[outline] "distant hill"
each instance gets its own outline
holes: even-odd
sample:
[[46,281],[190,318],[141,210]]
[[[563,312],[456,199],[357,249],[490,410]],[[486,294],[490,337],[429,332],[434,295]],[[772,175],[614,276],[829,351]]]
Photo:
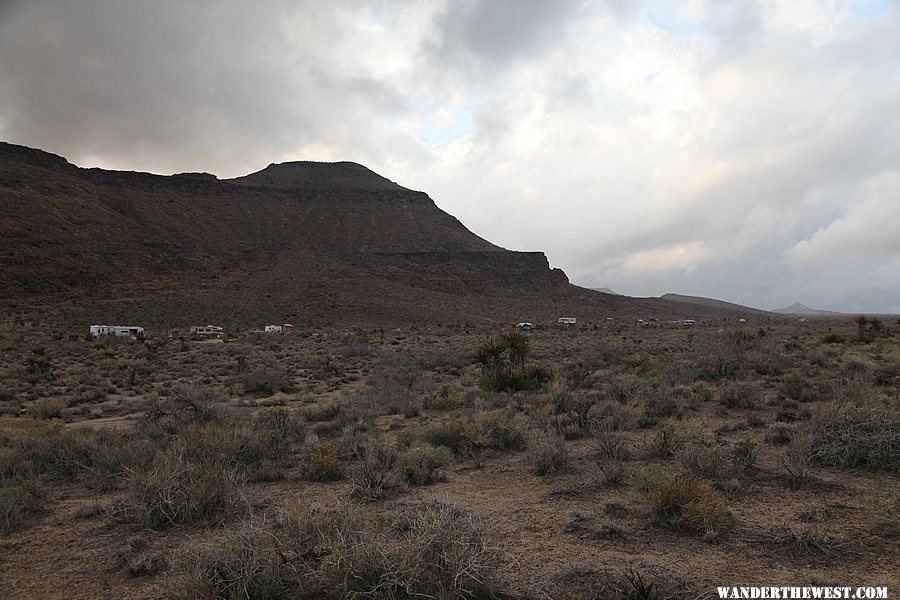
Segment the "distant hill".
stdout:
[[555,322],[559,316],[573,316],[583,323],[607,318],[721,318],[748,312],[731,304],[688,305],[670,299],[634,298],[572,286],[562,269],[551,268],[544,253],[510,251],[479,237],[437,206],[424,192],[409,190],[356,163],[291,162],[271,165],[253,174],[224,181],[206,172],[171,175],[79,168],[58,155],[0,141],[0,303],[65,304],[87,322],[123,322],[170,326],[192,321],[232,325],[263,322],[388,324],[426,322]]
[[785,308],[771,310],[771,312],[782,314],[816,316],[837,316],[844,313],[818,309],[814,309],[799,303],[795,303]]
[[717,308],[747,315],[757,315],[759,316],[766,315],[772,316],[768,311],[744,306],[720,300],[702,297],[668,293],[660,297],[661,299],[695,305],[699,307],[713,308]]
[[606,294],[618,296],[622,296],[619,293],[613,290],[608,287],[604,287],[600,288],[589,288],[595,291],[600,292]]

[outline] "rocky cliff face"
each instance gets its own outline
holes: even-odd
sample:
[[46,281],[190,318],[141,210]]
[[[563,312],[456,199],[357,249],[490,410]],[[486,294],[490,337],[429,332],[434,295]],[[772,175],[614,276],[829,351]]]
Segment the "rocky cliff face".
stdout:
[[453,294],[502,293],[548,296],[568,294],[568,280],[560,270],[551,270],[543,253],[507,251],[473,234],[421,192],[408,190],[355,163],[284,163],[235,180],[220,180],[210,174],[194,173],[169,176],[78,168],[60,157],[21,146],[0,143],[0,291],[4,299],[111,298],[219,289],[288,296],[326,288],[349,304],[373,302],[358,291],[377,280],[402,287]]

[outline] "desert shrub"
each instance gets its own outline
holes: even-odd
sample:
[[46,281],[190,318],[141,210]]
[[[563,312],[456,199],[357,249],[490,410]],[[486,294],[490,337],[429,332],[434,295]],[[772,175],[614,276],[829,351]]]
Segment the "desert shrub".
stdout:
[[119,567],[129,575],[134,576],[152,575],[160,572],[168,566],[168,562],[163,554],[151,549],[145,537],[141,535],[131,536],[125,546],[120,547],[116,552]]
[[253,370],[243,372],[238,376],[238,380],[242,385],[245,393],[256,394],[264,396],[270,396],[277,391],[284,392],[290,391],[292,384],[290,374],[280,367],[273,366],[257,368]]
[[422,440],[433,446],[441,446],[449,449],[458,456],[475,456],[478,450],[474,432],[467,426],[467,422],[459,417],[454,417],[444,422],[429,425],[421,435]]
[[398,457],[396,468],[406,482],[413,485],[427,485],[442,480],[441,470],[451,461],[451,453],[448,448],[440,446],[436,447],[421,443],[406,450]]
[[446,421],[428,426],[421,435],[422,440],[433,446],[444,446],[459,456],[474,457],[487,450],[501,451],[522,450],[527,446],[527,434],[522,416],[504,411],[491,411],[452,417]]
[[807,426],[810,457],[816,464],[838,467],[861,467],[894,470],[900,469],[900,410],[894,405],[886,406],[870,403],[832,402],[821,407]]
[[176,566],[177,597],[258,598],[481,598],[495,597],[494,579],[500,556],[490,542],[489,531],[482,521],[447,503],[431,502],[413,506],[384,525],[362,522],[351,508],[338,506],[332,509],[294,505],[282,508],[273,526],[246,525],[230,535],[225,541],[190,554]]
[[668,386],[654,388],[647,396],[644,403],[643,411],[638,423],[640,427],[645,428],[654,426],[663,418],[674,418],[679,419],[683,417],[690,399],[691,392],[688,388]]
[[569,454],[563,436],[550,432],[536,432],[529,442],[528,455],[533,471],[537,474],[543,476],[567,471],[570,467]]
[[725,449],[720,446],[704,446],[697,444],[691,444],[681,454],[681,460],[685,467],[692,475],[704,478],[717,483],[725,481],[730,475],[729,458]]
[[854,553],[848,542],[841,538],[828,533],[813,529],[798,531],[785,524],[772,530],[751,533],[743,537],[741,541],[764,544],[782,554],[800,557],[817,557],[838,558]]
[[791,444],[778,459],[778,463],[784,472],[788,483],[792,487],[799,487],[808,483],[812,479],[810,469],[812,461],[812,455],[810,449],[810,441],[808,436],[802,436],[797,439],[794,439]]
[[675,476],[663,479],[656,488],[646,492],[656,524],[670,529],[689,531],[695,533],[713,534],[721,531],[728,526],[730,518],[724,502],[708,485],[692,477]]
[[646,453],[650,458],[665,459],[673,458],[681,445],[681,442],[677,440],[675,435],[672,429],[668,427],[663,427],[654,432],[645,443]]
[[624,530],[620,527],[614,524],[607,522],[601,524],[592,516],[584,513],[574,512],[569,521],[563,530],[566,533],[579,535],[580,537],[595,540],[609,539],[621,541],[626,538]]
[[0,532],[7,532],[16,528],[26,521],[29,517],[39,512],[43,508],[46,498],[46,492],[38,480],[32,478],[21,480],[0,479]]
[[350,357],[367,356],[370,352],[369,340],[363,335],[348,335],[343,338],[339,353],[346,358]]
[[443,384],[436,389],[426,400],[424,404],[425,407],[433,410],[453,410],[459,408],[464,404],[465,400],[461,393],[448,384]]
[[743,382],[739,383],[731,383],[722,386],[720,396],[720,403],[727,408],[752,409],[758,408],[761,395],[761,390],[758,385],[750,382]]
[[598,468],[603,476],[604,482],[608,485],[618,485],[624,480],[626,470],[622,459],[602,458],[598,460]]
[[151,461],[156,448],[152,441],[130,431],[123,431],[107,427],[94,430],[81,430],[68,434],[82,439],[83,443],[78,446],[82,453],[76,459],[81,478],[87,488],[101,492],[105,492],[115,489],[124,478],[128,470],[137,468]]
[[640,492],[647,493],[659,487],[666,477],[666,473],[661,468],[654,466],[646,466],[636,469],[631,476],[631,482]]
[[281,557],[274,536],[257,523],[249,522],[228,531],[224,539],[213,543],[205,543],[191,547],[181,552],[173,566],[174,573],[168,594],[172,599],[214,598],[224,600],[243,600],[249,598],[289,598],[291,591],[296,589],[296,575],[288,570]]
[[768,362],[772,355],[773,351],[772,343],[765,337],[761,337],[748,328],[740,328],[725,331],[715,335],[695,337],[695,350],[697,355],[695,362],[699,377],[713,381],[736,376],[740,368],[745,364],[762,363]]
[[811,381],[802,375],[794,373],[787,376],[782,379],[780,390],[781,394],[785,397],[798,402],[808,402],[821,399],[828,391],[825,387],[820,384]]
[[525,361],[531,350],[530,337],[521,331],[512,331],[497,337],[489,336],[474,348],[472,354],[472,362],[479,365],[482,373],[479,384],[484,391],[503,391],[512,392],[533,389],[549,381],[551,375],[548,369],[538,366],[526,366]]
[[167,419],[173,419],[180,423],[205,423],[223,418],[229,414],[228,399],[211,390],[196,386],[181,386],[174,389],[171,394],[151,401],[145,409],[144,420],[151,421]]
[[301,473],[304,479],[315,481],[333,481],[341,479],[344,475],[344,470],[342,462],[343,455],[340,449],[335,444],[314,437],[305,444],[301,462]]
[[40,398],[36,400],[28,406],[28,411],[30,415],[37,419],[56,419],[61,418],[62,412],[66,407],[65,401],[60,398],[50,397],[48,398]]
[[254,443],[259,447],[264,458],[273,461],[276,465],[287,466],[293,462],[293,446],[297,443],[302,443],[305,437],[305,424],[296,412],[283,407],[268,407],[255,414],[250,423],[250,435]]
[[[694,600],[704,597],[696,589],[680,578],[659,567],[640,566],[627,568],[621,571],[600,570],[582,567],[571,568],[557,574],[553,579],[554,586],[552,598],[567,598],[584,597],[594,600]],[[584,596],[583,590],[591,590],[590,595]]]
[[404,588],[410,591],[412,596],[428,596],[438,598],[486,598],[495,597],[495,572],[499,563],[499,553],[490,542],[490,534],[485,523],[452,504],[438,501],[433,501],[416,506],[397,517],[392,529],[403,549],[400,564],[410,564]]
[[527,433],[523,418],[517,414],[505,411],[478,412],[471,418],[478,434],[479,445],[483,448],[498,451],[523,451],[527,446]]
[[151,464],[144,468],[128,471],[130,493],[125,505],[126,509],[134,514],[143,525],[151,529],[160,530],[181,524],[207,524],[214,523],[238,511],[243,504],[244,477],[232,467],[214,462],[189,462],[182,447],[175,447],[157,455]]
[[772,428],[767,434],[765,440],[773,445],[780,446],[787,445],[794,439],[795,431],[791,427],[783,425],[779,425]]
[[350,472],[350,477],[353,484],[353,493],[365,500],[372,501],[381,500],[393,489],[398,485],[394,469],[397,459],[397,452],[391,447],[378,443],[372,442],[358,449],[357,453],[358,463],[354,465]]
[[731,464],[734,477],[741,478],[750,475],[755,468],[756,461],[758,454],[758,447],[752,441],[746,440],[740,440],[731,448]]
[[829,332],[822,337],[820,341],[823,344],[843,344],[846,340],[846,336],[842,334],[835,332]]

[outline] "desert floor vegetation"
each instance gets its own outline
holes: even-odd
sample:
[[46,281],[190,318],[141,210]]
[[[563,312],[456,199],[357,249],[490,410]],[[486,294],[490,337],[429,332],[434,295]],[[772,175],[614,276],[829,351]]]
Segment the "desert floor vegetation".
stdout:
[[544,325],[531,332],[468,324],[302,329],[286,335],[233,334],[223,340],[171,339],[162,332],[137,340],[83,338],[85,326],[63,311],[15,311],[0,317],[0,577],[7,597],[368,598],[692,598],[713,593],[716,585],[886,585],[895,592],[900,577],[900,342],[890,323],[833,318],[639,327],[626,323],[588,323],[568,330]]

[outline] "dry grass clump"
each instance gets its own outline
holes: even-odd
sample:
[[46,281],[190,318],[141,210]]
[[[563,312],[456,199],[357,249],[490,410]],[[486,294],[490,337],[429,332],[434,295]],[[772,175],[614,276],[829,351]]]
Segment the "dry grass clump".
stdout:
[[327,509],[294,505],[282,509],[273,523],[257,520],[230,531],[222,542],[197,547],[183,554],[175,566],[172,593],[175,598],[211,597],[228,599],[249,598],[422,598],[493,598],[494,576],[499,560],[499,554],[489,542],[486,527],[480,520],[447,503],[431,502],[414,506],[385,525],[366,524],[349,505]]
[[798,532],[786,524],[768,531],[752,533],[743,537],[742,541],[764,544],[782,554],[800,557],[814,557],[839,558],[855,552],[846,540],[828,533],[815,529],[808,529]]
[[554,598],[562,598],[577,597],[589,600],[693,600],[704,597],[685,581],[658,567],[641,565],[620,571],[599,570],[585,567],[578,567],[566,570],[555,575],[552,581]]
[[563,530],[564,533],[575,534],[582,538],[594,540],[612,540],[621,541],[626,539],[626,534],[622,528],[610,522],[605,522],[601,523],[593,516],[578,512],[574,512]]
[[836,467],[862,467],[875,469],[900,470],[900,408],[896,405],[878,405],[874,401],[864,402],[832,402],[825,405],[814,415],[807,428],[809,440],[808,449],[811,460],[817,464]]
[[715,534],[725,529],[730,523],[731,519],[724,500],[716,494],[710,486],[692,477],[676,476],[663,479],[656,488],[648,491],[646,495],[650,503],[655,522],[661,526],[672,529],[707,534]]
[[1,478],[0,483],[0,532],[8,532],[20,526],[29,518],[42,510],[46,500],[46,492],[42,484],[36,478],[16,479]]
[[528,455],[533,471],[538,475],[544,476],[569,471],[571,464],[564,437],[552,432],[537,432],[532,437],[529,444]]
[[367,501],[376,501],[385,498],[389,492],[397,488],[399,483],[395,470],[395,465],[397,461],[397,453],[394,448],[375,442],[370,442],[357,449],[356,455],[359,460],[352,468],[350,472],[350,478],[353,484],[353,494]]
[[302,478],[312,481],[334,481],[344,478],[344,467],[342,463],[345,454],[340,448],[331,442],[314,437],[307,442],[304,446],[300,461]]
[[238,512],[246,503],[244,497],[245,475],[231,465],[215,461],[190,461],[183,446],[177,446],[157,455],[153,462],[145,468],[128,471],[130,491],[123,508],[134,515],[146,527],[156,530],[163,530],[179,524],[212,524]]
[[527,447],[527,430],[522,416],[504,411],[493,411],[489,412],[479,412],[463,416],[456,415],[440,423],[428,426],[421,434],[421,440],[434,446],[444,446],[459,456],[470,458],[477,456],[486,450],[501,451],[521,451]]
[[168,567],[168,562],[163,554],[152,549],[144,536],[137,535],[130,538],[127,543],[116,551],[119,567],[132,577],[156,574]]
[[759,385],[751,382],[727,383],[721,387],[720,398],[721,404],[727,408],[746,409],[758,409],[762,392]]

